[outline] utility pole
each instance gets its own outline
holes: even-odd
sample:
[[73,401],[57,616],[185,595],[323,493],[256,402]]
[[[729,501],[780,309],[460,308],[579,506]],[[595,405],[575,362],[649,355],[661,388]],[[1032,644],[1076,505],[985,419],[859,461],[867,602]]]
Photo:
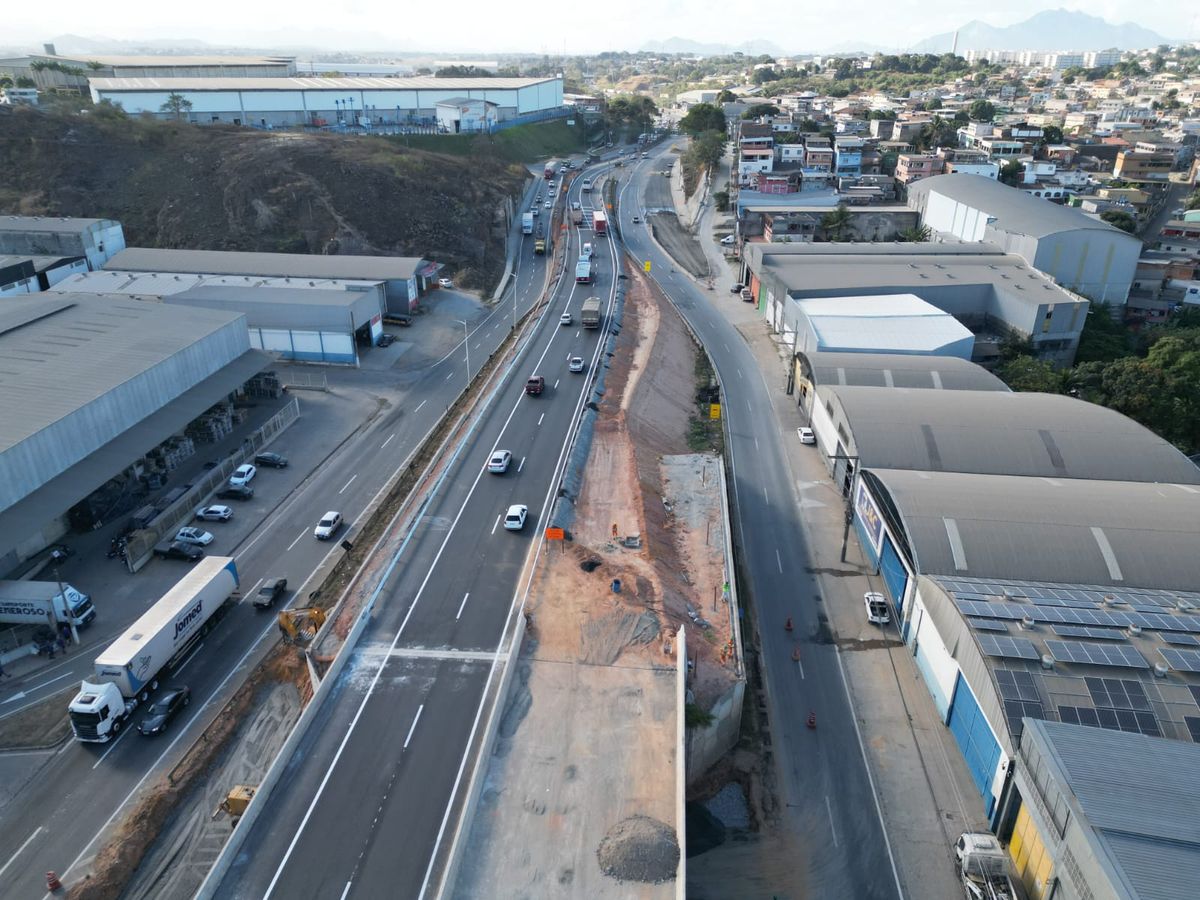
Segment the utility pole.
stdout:
[[[850,526],[854,518],[853,499],[853,475],[856,470],[859,459],[859,455],[835,454],[830,454],[829,458],[835,460],[845,460],[847,464],[847,472],[851,477],[850,489],[845,494],[844,527],[840,558],[842,562],[846,562],[846,556]],[[849,468],[852,461],[855,468]]]
[[[56,549],[51,552],[52,566],[60,594],[63,598],[64,606],[67,606],[64,584],[61,579],[59,571],[59,563],[66,557],[58,550]],[[70,627],[73,644],[80,644],[76,623],[73,616],[68,614],[67,620]],[[57,623],[55,623],[56,638],[58,635]],[[54,616],[53,603],[51,609],[52,618]]]

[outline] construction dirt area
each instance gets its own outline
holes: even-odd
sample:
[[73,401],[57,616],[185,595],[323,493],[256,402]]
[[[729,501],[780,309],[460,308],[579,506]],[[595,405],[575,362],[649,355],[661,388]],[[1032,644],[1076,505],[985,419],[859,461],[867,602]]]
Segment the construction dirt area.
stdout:
[[697,676],[688,685],[698,706],[724,692],[734,678],[728,605],[723,596],[725,540],[719,457],[711,452],[691,452],[706,443],[705,428],[697,426],[698,373],[706,369],[697,347],[669,303],[637,272],[630,269],[623,325],[607,380],[569,542],[548,545],[539,562],[527,605],[530,625],[455,886],[454,897],[518,898],[551,896],[667,898],[682,894],[676,882],[681,846],[677,680],[677,630],[686,627],[688,657]]

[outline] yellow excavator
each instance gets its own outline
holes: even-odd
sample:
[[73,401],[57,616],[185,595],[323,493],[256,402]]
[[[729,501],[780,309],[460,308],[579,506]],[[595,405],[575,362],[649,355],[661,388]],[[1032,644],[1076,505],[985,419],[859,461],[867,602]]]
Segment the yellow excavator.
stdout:
[[280,630],[286,640],[296,644],[310,642],[326,620],[326,614],[325,610],[315,607],[282,610],[278,615],[278,622]]

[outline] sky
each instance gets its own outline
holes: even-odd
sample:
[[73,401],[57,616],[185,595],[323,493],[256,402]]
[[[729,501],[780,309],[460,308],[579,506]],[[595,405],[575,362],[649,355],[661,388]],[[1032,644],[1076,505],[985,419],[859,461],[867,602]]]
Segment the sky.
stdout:
[[599,5],[511,0],[451,0],[445,3],[398,3],[393,0],[344,0],[336,4],[306,0],[210,0],[204,3],[169,4],[158,0],[116,0],[102,5],[91,0],[57,0],[53,3],[15,3],[6,8],[0,26],[0,47],[39,47],[41,42],[64,34],[127,40],[193,39],[223,46],[255,48],[310,46],[329,49],[492,54],[514,52],[574,54],[637,49],[649,42],[678,37],[709,43],[736,44],[753,39],[769,39],[785,52],[818,51],[856,41],[898,50],[931,35],[952,30],[975,18],[997,26],[1013,24],[1053,5],[1084,11],[1115,23],[1134,22],[1172,39],[1200,39],[1200,1],[1188,0],[1007,0],[1003,5],[981,0],[877,0],[882,15],[840,15],[836,4],[741,5],[734,0],[605,0]]

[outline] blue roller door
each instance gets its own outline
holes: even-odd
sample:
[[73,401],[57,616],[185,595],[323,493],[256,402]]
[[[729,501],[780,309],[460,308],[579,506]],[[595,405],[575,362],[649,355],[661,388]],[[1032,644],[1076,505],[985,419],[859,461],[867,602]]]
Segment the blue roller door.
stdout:
[[991,793],[991,784],[995,773],[1001,750],[971,690],[960,673],[957,678],[950,711],[949,726],[960,748],[978,790],[987,802],[987,815],[991,816],[995,800]]
[[880,570],[889,594],[892,599],[898,619],[903,619],[903,604],[908,578],[908,574],[889,536],[885,535],[880,562]]

